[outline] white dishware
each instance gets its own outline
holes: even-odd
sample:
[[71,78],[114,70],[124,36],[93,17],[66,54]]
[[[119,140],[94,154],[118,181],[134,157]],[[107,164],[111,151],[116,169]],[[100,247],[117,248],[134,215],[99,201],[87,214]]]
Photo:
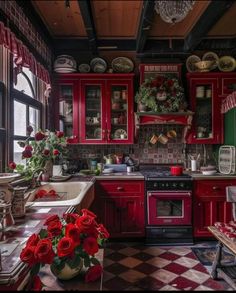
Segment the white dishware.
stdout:
[[217,170],[204,170],[206,171],[202,171],[203,176],[204,175],[209,175],[207,176],[213,175],[217,173]]

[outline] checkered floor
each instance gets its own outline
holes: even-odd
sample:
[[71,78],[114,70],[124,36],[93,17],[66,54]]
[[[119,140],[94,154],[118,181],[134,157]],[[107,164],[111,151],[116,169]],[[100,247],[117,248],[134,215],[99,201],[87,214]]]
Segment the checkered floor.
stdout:
[[145,246],[141,244],[133,243],[113,243],[109,243],[105,249],[104,267],[103,286],[103,290],[112,290],[116,291],[129,290],[171,291],[175,290],[194,291],[206,291],[210,290],[214,291],[233,290],[222,280],[212,280],[209,273],[210,268],[203,266],[196,258],[190,247],[182,246],[162,247],[164,246]]

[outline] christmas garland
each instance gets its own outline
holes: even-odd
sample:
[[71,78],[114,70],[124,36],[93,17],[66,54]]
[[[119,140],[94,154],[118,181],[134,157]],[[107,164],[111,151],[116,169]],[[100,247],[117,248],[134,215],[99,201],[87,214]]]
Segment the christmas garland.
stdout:
[[184,96],[184,89],[180,86],[177,78],[166,75],[164,76],[158,76],[154,78],[153,77],[145,80],[141,85],[138,91],[135,96],[135,100],[137,103],[141,103],[147,106],[150,111],[159,112],[175,112],[186,109],[187,104],[186,104]]

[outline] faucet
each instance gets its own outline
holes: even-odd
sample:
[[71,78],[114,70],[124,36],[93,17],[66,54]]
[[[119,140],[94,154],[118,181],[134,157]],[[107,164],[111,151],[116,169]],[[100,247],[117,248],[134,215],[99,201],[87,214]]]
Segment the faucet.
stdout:
[[[42,174],[46,171],[45,168],[38,168],[33,171],[31,180],[32,180],[31,184],[31,188],[33,188],[41,186],[41,182],[40,178]],[[35,178],[35,175],[37,172],[38,174],[37,178]]]

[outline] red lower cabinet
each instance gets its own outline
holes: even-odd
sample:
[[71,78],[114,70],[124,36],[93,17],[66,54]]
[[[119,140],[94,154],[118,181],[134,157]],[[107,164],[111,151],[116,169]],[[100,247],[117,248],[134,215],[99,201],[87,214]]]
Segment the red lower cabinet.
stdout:
[[229,222],[232,218],[232,205],[230,202],[226,202],[226,186],[236,185],[236,180],[196,180],[194,183],[194,191],[193,212],[194,216],[193,220],[194,232],[194,238],[207,238],[212,237],[212,234],[208,231],[207,227],[214,225],[215,222]]
[[144,228],[145,221],[144,214],[144,181],[126,180],[100,180],[96,182],[95,193],[95,200],[93,204],[93,210],[98,214],[100,222],[107,228],[112,238],[125,237],[143,237],[145,229]]

